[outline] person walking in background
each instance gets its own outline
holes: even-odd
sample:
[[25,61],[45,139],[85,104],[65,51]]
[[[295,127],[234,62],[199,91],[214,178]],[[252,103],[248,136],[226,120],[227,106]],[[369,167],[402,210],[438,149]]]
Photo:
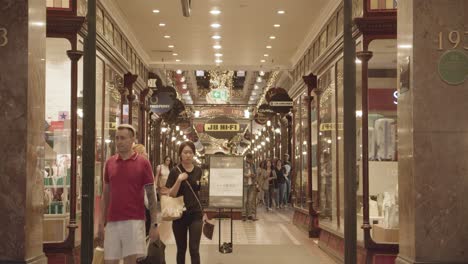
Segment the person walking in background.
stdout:
[[289,154],[284,154],[284,159],[283,164],[284,170],[284,174],[286,178],[286,194],[285,192],[286,200],[286,204],[288,203],[290,199],[291,189],[291,175],[290,177],[291,171],[291,165],[289,159]]
[[257,192],[256,183],[257,185],[256,178],[257,174],[255,165],[253,163],[253,156],[249,152],[246,156],[246,162],[244,162],[244,204],[243,217],[243,221],[248,220],[246,219],[257,221],[256,214],[256,200]]
[[271,211],[273,207],[273,203],[274,197],[273,199],[274,191],[274,183],[276,175],[273,174],[273,170],[271,160],[266,160],[265,164],[263,178],[264,176],[264,183],[263,188],[265,192],[265,199],[267,203],[267,210]]
[[159,232],[157,222],[156,197],[155,193],[153,173],[149,161],[144,157],[133,151],[132,147],[135,140],[135,129],[130,125],[125,124],[118,126],[115,138],[117,154],[109,158],[105,164],[103,193],[101,206],[102,210],[98,227],[98,236],[99,240],[104,241],[104,259],[106,264],[118,264],[120,260],[124,259],[124,264],[135,264],[138,258],[143,258],[146,254],[145,216],[144,201],[145,190],[148,200],[151,219],[151,229],[149,233],[150,241],[154,241],[159,239]]
[[[149,208],[149,205],[146,193],[145,191],[144,201],[145,207],[145,225],[146,235],[148,235],[150,231],[151,227],[151,216]],[[146,159],[148,159],[148,154],[147,154],[145,146],[141,144],[135,144],[132,148],[134,152],[135,152],[142,157],[143,157]]]
[[167,155],[164,159],[163,163],[157,166],[156,171],[155,181],[156,183],[157,193],[161,195],[166,195],[169,191],[168,187],[167,189],[166,187],[166,183],[169,176],[170,170],[172,169],[173,165],[172,159],[168,156]]
[[257,172],[257,192],[258,190],[257,197],[257,206],[261,204],[266,206],[265,198],[265,191],[263,187],[265,182],[264,175],[264,166],[265,161],[261,161],[258,167]]
[[284,167],[282,166],[282,162],[280,159],[276,160],[276,164],[274,172],[275,173],[277,177],[278,191],[278,204],[279,208],[282,208],[286,206],[286,178],[284,175]]
[[200,203],[199,192],[201,187],[202,169],[193,164],[193,158],[196,152],[194,144],[188,140],[180,144],[178,152],[181,162],[170,171],[166,186],[168,189],[168,196],[175,197],[183,196],[186,209],[181,218],[173,221],[172,226],[174,236],[176,241],[177,249],[177,264],[185,264],[185,258],[187,247],[187,233],[189,237],[189,250],[192,264],[200,264],[200,254],[199,250],[203,223],[203,210]]

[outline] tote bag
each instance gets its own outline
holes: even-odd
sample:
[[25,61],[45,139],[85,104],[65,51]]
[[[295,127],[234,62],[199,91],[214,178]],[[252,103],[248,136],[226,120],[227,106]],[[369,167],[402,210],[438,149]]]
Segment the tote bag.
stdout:
[[161,216],[163,221],[171,221],[176,220],[182,217],[183,211],[185,211],[185,206],[183,196],[176,197],[174,198],[167,195],[161,195]]

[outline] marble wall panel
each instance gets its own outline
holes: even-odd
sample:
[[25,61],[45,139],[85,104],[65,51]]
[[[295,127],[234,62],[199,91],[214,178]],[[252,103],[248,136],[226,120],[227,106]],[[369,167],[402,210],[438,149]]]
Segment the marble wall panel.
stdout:
[[43,146],[44,104],[43,99],[45,76],[45,20],[46,2],[21,0],[16,1],[0,0],[0,27],[6,28],[8,43],[0,47],[0,119],[3,123],[0,127],[0,141],[7,154],[0,157],[0,210],[2,214],[0,221],[0,262],[18,261],[14,263],[45,263],[46,260],[42,252],[42,179],[40,162],[43,157]]

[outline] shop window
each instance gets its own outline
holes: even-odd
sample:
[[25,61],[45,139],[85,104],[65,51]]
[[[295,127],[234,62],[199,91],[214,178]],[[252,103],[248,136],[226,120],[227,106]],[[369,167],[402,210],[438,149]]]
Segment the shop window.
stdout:
[[46,3],[47,8],[62,9],[69,9],[71,6],[71,0],[47,0]]
[[365,0],[370,2],[370,9],[373,10],[384,10],[395,9],[397,8],[398,0]]
[[336,92],[335,82],[332,81],[334,74],[334,68],[332,67],[319,77],[319,88],[321,92],[320,101],[320,116],[319,137],[320,151],[319,155],[320,169],[319,183],[320,197],[319,199],[321,224],[325,224],[331,228],[336,229],[339,225],[337,215],[337,198],[336,181],[337,177],[336,130],[338,125],[336,111],[336,100],[335,96]]
[[319,42],[320,40],[320,54],[318,55],[323,55],[321,54],[325,53],[327,45],[327,33],[325,29],[321,34],[320,37]]
[[[139,117],[140,113],[139,108],[139,100],[138,95],[134,101],[133,100],[132,107],[132,125],[136,130],[137,134],[135,135],[138,140],[138,135],[141,133],[139,129]],[[145,142],[139,142],[143,144]]]
[[302,110],[301,97],[298,97],[295,103],[296,111],[294,117],[295,120],[294,125],[294,132],[293,136],[295,137],[294,161],[295,177],[294,188],[296,193],[296,197],[295,206],[301,207],[301,194],[302,172],[301,151],[302,149],[301,144],[302,146],[301,135],[301,114]]
[[328,45],[329,45],[335,40],[336,34],[336,16],[334,16],[331,20],[329,24],[328,25],[327,29],[328,35]]
[[354,18],[358,17],[362,17],[363,15],[363,0],[353,0],[352,3],[352,17]]
[[63,242],[68,235],[68,229],[65,227],[68,225],[70,213],[70,188],[71,166],[71,119],[70,115],[71,111],[71,62],[66,53],[66,51],[71,49],[70,43],[65,39],[46,38],[46,81],[45,104],[45,157],[44,180],[44,242]]
[[[104,141],[103,148],[103,161],[107,160],[110,157],[115,154],[115,135],[117,126],[121,123],[120,117],[121,115],[121,111],[120,107],[121,101],[121,97],[120,93],[118,89],[123,86],[123,77],[116,72],[113,68],[106,64],[105,67],[105,84],[104,103],[105,107],[104,112],[104,120],[103,137]],[[128,116],[128,107],[127,109],[127,118]]]
[[[311,141],[312,147],[312,152],[310,153],[310,157],[312,166],[311,171],[312,169],[312,198],[314,206],[317,210],[319,202],[318,204],[318,189],[319,191],[318,184],[318,170],[317,157],[318,129],[317,125],[318,125],[316,106],[315,107],[316,102],[314,101],[311,105],[311,123],[312,143]],[[315,97],[315,100],[317,100],[317,97]]]
[[308,159],[309,155],[308,150],[308,134],[309,128],[308,113],[309,103],[308,94],[303,94],[301,101],[301,120],[300,118],[301,125],[301,144],[299,144],[301,148],[300,150],[301,158],[301,183],[300,202],[302,208],[307,208],[308,171]]
[[338,13],[337,20],[337,35],[339,35],[343,33],[344,16],[344,12],[343,8],[341,8]]
[[368,130],[369,176],[369,207],[370,223],[372,226],[371,234],[375,242],[384,243],[398,243],[398,230],[399,226],[398,219],[398,163],[397,140],[397,106],[398,102],[397,83],[397,64],[396,66],[397,55],[396,40],[376,40],[371,42],[368,49],[373,52],[373,56],[369,62],[368,92],[369,104],[368,114],[369,126]]
[[104,18],[102,9],[98,7],[96,11],[96,32],[101,35],[105,34],[104,33]]

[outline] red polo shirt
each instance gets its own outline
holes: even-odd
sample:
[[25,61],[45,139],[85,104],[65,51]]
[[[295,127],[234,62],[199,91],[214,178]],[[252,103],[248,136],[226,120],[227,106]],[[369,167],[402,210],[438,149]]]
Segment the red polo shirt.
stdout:
[[108,222],[131,220],[145,220],[144,195],[144,187],[145,185],[154,183],[153,173],[149,161],[135,152],[129,159],[124,160],[117,154],[108,159],[105,166],[104,177],[104,182],[110,186],[110,200],[108,205],[107,218]]

